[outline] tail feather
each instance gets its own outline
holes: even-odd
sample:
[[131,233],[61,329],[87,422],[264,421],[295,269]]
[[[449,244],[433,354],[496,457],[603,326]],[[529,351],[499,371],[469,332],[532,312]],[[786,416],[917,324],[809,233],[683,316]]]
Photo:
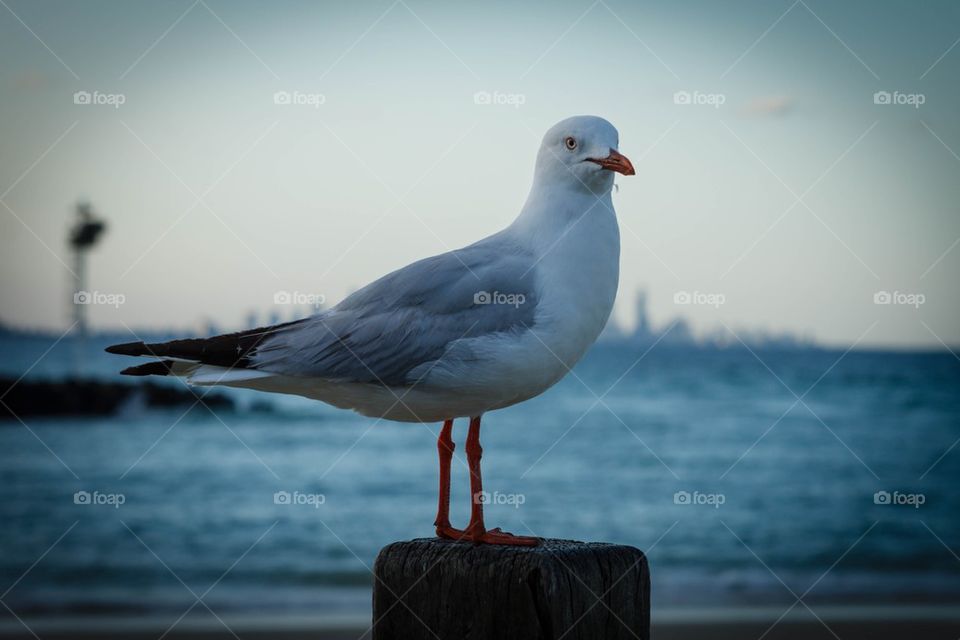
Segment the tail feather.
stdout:
[[175,362],[171,360],[161,360],[127,368],[121,371],[121,375],[139,376],[156,375],[171,375]]
[[148,346],[143,342],[130,342],[106,347],[105,351],[114,354],[134,356],[149,355]]
[[131,356],[143,356],[161,358],[158,361],[125,369],[120,374],[133,376],[156,375],[184,375],[190,373],[197,364],[212,365],[234,369],[243,369],[253,366],[249,356],[265,338],[281,330],[301,322],[296,321],[240,332],[220,335],[207,338],[182,339],[161,343],[145,343],[141,341],[113,345],[106,348],[108,353]]

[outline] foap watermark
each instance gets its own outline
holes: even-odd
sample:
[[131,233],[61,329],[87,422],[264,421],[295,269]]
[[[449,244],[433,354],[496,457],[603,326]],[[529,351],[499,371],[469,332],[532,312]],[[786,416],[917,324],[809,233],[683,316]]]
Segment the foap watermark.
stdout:
[[873,500],[875,505],[887,505],[912,506],[917,510],[927,501],[924,493],[904,493],[897,491],[890,492],[883,490],[874,493]]
[[116,110],[126,102],[126,98],[125,94],[119,93],[105,93],[98,91],[89,92],[81,89],[73,94],[73,104],[78,105],[113,106]]
[[487,291],[479,291],[474,293],[473,301],[475,305],[509,305],[517,308],[526,302],[525,294],[519,293],[507,293],[496,291],[491,292]]
[[79,305],[102,305],[111,306],[117,308],[125,303],[125,295],[118,293],[109,293],[97,291],[81,291],[74,292],[73,299],[74,304]]
[[914,293],[895,291],[891,292],[887,291],[879,291],[874,294],[873,299],[874,305],[895,305],[912,306],[917,309],[926,302],[924,293]]
[[674,504],[681,505],[705,505],[712,506],[717,509],[726,502],[725,494],[721,493],[704,493],[697,491],[690,492],[682,490],[674,493],[673,498]]
[[82,505],[111,506],[117,509],[126,502],[125,494],[119,493],[102,493],[98,491],[89,492],[84,490],[73,493],[73,504]]
[[498,490],[491,493],[486,491],[481,491],[474,495],[474,502],[477,504],[488,505],[492,504],[501,505],[510,505],[518,508],[525,503],[525,494],[500,493]]
[[326,498],[324,494],[316,493],[306,493],[298,491],[289,492],[287,491],[278,491],[274,493],[273,500],[274,504],[281,505],[311,506],[317,508],[326,503]]
[[719,93],[706,93],[698,91],[678,91],[673,94],[673,104],[680,105],[710,106],[718,109],[726,102],[726,98],[725,94]]
[[296,91],[278,91],[273,94],[273,98],[274,104],[279,105],[307,106],[317,108],[326,103],[326,98],[324,94],[318,93],[309,93]]
[[476,105],[510,106],[517,108],[525,104],[526,100],[525,94],[519,93],[507,93],[496,90],[492,92],[486,91],[478,91],[474,93],[473,100]]
[[322,294],[293,291],[284,291],[275,292],[273,298],[274,304],[281,305],[308,305],[318,307],[324,304],[326,297]]
[[926,102],[925,94],[919,93],[905,93],[898,91],[889,92],[880,90],[873,94],[873,102],[877,105],[894,105],[911,106],[917,109]]
[[685,291],[678,291],[673,295],[674,304],[681,305],[699,305],[712,306],[717,309],[726,302],[725,294],[719,293],[711,293],[696,291],[691,292]]

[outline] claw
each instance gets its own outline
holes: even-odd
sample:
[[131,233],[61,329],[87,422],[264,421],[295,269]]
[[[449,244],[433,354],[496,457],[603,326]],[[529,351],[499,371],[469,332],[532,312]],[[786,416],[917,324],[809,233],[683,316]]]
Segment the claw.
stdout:
[[466,531],[449,526],[437,526],[436,531],[437,537],[457,541],[470,539],[470,537]]
[[517,536],[507,532],[503,532],[497,529],[484,532],[475,542],[482,544],[513,545],[518,546],[537,546],[540,542],[539,538],[528,536]]
[[500,527],[477,533],[458,529],[448,526],[438,527],[436,531],[437,537],[458,541],[466,541],[481,544],[511,545],[522,546],[535,546],[539,544],[539,538],[527,536],[516,536],[508,532],[503,532]]

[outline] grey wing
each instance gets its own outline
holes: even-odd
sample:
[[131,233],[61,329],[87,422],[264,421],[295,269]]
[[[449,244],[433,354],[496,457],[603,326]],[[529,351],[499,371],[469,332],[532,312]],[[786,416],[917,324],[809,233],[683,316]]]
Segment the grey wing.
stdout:
[[530,253],[500,233],[463,249],[421,260],[383,277],[351,295],[333,309],[319,314],[265,340],[251,358],[256,369],[288,375],[317,377],[342,381],[378,383],[397,386],[415,383],[410,372],[420,365],[440,359],[454,341],[505,332],[521,332],[532,326],[537,302],[534,261]]

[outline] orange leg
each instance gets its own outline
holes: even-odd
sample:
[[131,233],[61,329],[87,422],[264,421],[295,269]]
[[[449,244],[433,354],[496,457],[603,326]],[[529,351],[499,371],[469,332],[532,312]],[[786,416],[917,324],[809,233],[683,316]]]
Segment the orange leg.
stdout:
[[[453,420],[445,420],[437,442],[439,457],[440,474],[439,483],[439,502],[437,516],[434,524],[437,528],[437,535],[441,537],[462,537],[462,531],[452,529],[449,518],[451,461],[455,447],[452,437]],[[453,535],[455,531],[457,535]]]
[[466,446],[466,450],[470,474],[471,496],[471,519],[464,533],[463,538],[476,543],[509,545],[534,546],[539,543],[539,539],[535,537],[513,535],[507,532],[502,532],[499,528],[488,530],[484,526],[483,505],[483,493],[480,461],[482,456],[482,448],[480,442],[480,430],[481,416],[471,417]]

